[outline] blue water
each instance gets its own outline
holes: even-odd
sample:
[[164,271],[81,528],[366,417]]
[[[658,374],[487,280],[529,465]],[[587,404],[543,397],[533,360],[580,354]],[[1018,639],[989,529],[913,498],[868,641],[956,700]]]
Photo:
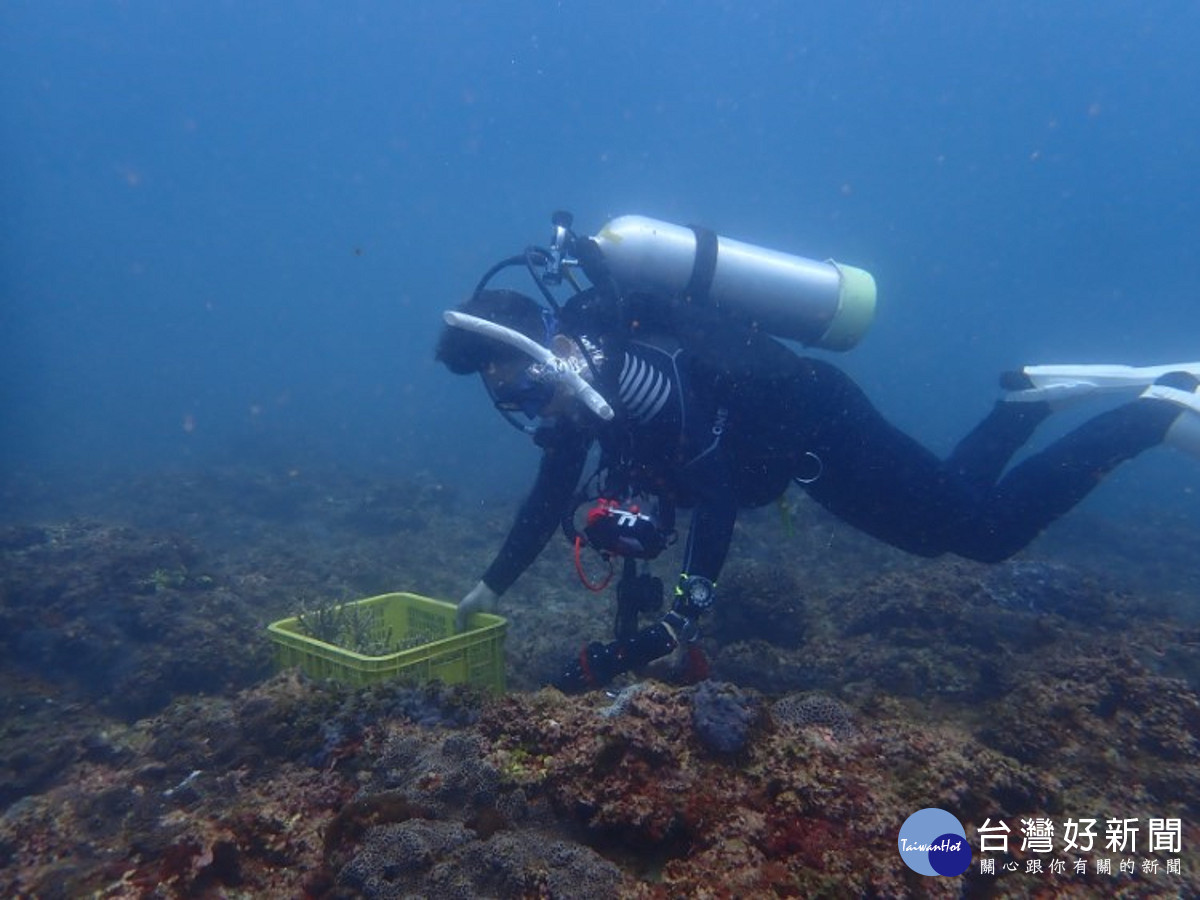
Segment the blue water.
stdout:
[[[1168,2],[536,2],[66,2],[9,0],[1,6],[0,464],[6,472],[87,475],[240,461],[290,468],[335,460],[370,471],[425,473],[516,495],[529,478],[533,452],[491,411],[475,380],[449,376],[431,360],[441,310],[463,298],[496,258],[547,239],[550,210],[570,208],[583,232],[628,211],[707,225],[735,238],[870,268],[880,285],[879,318],[861,347],[839,358],[891,418],[942,452],[991,405],[997,372],[1028,362],[1162,362],[1200,357],[1197,328],[1200,125],[1200,5]],[[1107,485],[1096,503],[1172,502],[1200,485],[1200,463],[1158,452]]]

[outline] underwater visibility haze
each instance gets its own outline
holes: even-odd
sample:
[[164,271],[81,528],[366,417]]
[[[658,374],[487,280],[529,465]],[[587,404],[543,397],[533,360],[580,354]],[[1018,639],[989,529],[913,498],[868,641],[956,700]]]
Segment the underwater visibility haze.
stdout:
[[[496,699],[440,687],[329,688],[273,668],[265,624],[317,604],[404,590],[457,602],[493,558],[537,469],[537,449],[498,416],[475,378],[454,378],[432,358],[442,319],[495,261],[550,239],[552,211],[569,209],[582,235],[625,213],[708,227],[732,239],[870,270],[878,283],[878,315],[862,343],[847,353],[812,352],[847,370],[888,418],[942,455],[993,406],[1001,372],[1044,363],[1158,364],[1200,360],[1199,6],[1168,2],[612,2],[142,2],[11,0],[0,13],[0,643],[5,697],[0,738],[0,892],[15,896],[696,896],[905,895],[1092,891],[1170,897],[1200,890],[1200,637],[1200,459],[1158,448],[1129,463],[1017,558],[997,566],[907,557],[848,529],[798,494],[739,520],[718,608],[701,641],[711,670],[699,685],[637,680],[615,695],[568,698],[543,688],[547,667],[611,628],[610,598],[583,591],[560,536],[506,597],[508,694]],[[932,878],[907,870],[894,849],[898,827],[923,806],[954,812],[975,848],[984,819],[1103,817],[1182,820],[1179,853],[1138,852],[1137,876],[1100,873],[1090,852],[1084,876],[1022,873]],[[1080,420],[1067,413],[1039,442]]]

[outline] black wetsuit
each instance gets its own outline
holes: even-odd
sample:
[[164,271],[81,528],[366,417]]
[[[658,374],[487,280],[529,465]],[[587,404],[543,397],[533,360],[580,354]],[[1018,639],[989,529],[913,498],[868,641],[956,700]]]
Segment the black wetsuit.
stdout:
[[[849,377],[825,361],[798,356],[778,341],[716,313],[689,310],[664,329],[573,330],[604,352],[597,364],[596,386],[617,412],[608,424],[586,413],[553,421],[536,434],[544,453],[536,482],[502,548],[482,580],[501,595],[533,561],[580,498],[577,489],[593,442],[599,442],[605,482],[597,494],[620,500],[629,493],[661,497],[669,514],[677,507],[693,509],[681,573],[671,609],[654,625],[638,629],[639,600],[619,587],[614,641],[588,643],[553,680],[564,692],[591,689],[667,653],[696,634],[695,622],[712,598],[699,606],[689,586],[716,581],[728,551],[737,509],[770,503],[796,479],[820,505],[859,529],[897,547],[927,557],[949,552],[980,561],[999,561],[1022,549],[1048,524],[1074,506],[1116,465],[1161,442],[1180,410],[1169,402],[1139,399],[1097,416],[1042,451],[1009,468],[1011,458],[1052,410],[1048,403],[1001,401],[944,461],[886,421]],[[626,565],[630,584],[643,577]]]
[[848,376],[824,361],[801,357],[768,336],[709,319],[679,339],[660,336],[599,340],[606,348],[599,389],[618,412],[614,422],[558,420],[539,434],[544,453],[536,482],[500,552],[482,579],[492,590],[502,594],[541,551],[572,506],[591,443],[600,441],[604,463],[633,491],[664,496],[670,504],[693,508],[682,572],[716,581],[727,553],[737,509],[761,505],[779,497],[795,477],[818,503],[845,521],[887,543],[925,557],[950,552],[976,560],[999,561],[1019,551],[1048,524],[1074,506],[1116,465],[1161,442],[1179,409],[1158,401],[1133,401],[1097,417],[1005,473],[1011,457],[1051,411],[1047,403],[1001,402],[943,461],[885,420]]

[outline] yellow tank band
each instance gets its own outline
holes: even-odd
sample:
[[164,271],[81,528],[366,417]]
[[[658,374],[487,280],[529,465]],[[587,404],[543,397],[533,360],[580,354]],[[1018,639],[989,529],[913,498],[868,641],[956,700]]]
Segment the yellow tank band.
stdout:
[[832,350],[848,350],[857,344],[872,323],[876,305],[876,285],[873,276],[865,270],[830,260],[829,263],[837,269],[840,276],[838,308],[828,328],[815,345]]

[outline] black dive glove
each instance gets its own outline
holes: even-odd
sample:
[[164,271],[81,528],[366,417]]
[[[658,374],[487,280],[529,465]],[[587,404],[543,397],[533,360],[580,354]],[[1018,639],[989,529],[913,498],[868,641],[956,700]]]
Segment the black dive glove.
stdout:
[[679,643],[665,621],[639,631],[631,638],[612,641],[608,643],[592,642],[583,647],[575,658],[569,662],[553,684],[565,693],[578,693],[602,687],[619,674],[644,665],[674,650]]

